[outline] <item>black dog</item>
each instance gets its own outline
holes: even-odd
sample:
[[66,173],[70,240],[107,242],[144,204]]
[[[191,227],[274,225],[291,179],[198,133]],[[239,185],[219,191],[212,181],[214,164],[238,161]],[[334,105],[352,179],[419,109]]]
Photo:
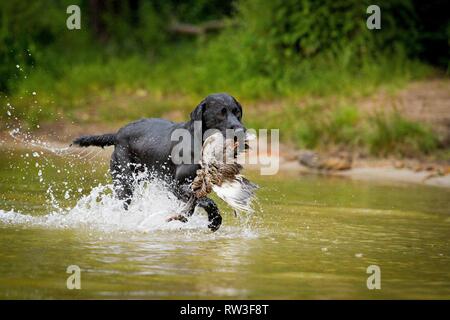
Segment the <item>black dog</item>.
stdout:
[[[144,119],[133,122],[120,129],[117,133],[94,136],[83,136],[74,140],[74,144],[84,147],[91,146],[97,146],[101,147],[114,145],[115,148],[111,158],[110,167],[116,193],[119,198],[124,201],[125,209],[130,204],[133,193],[133,175],[146,169],[157,174],[172,186],[172,190],[176,196],[186,202],[191,199],[193,194],[190,185],[196,175],[196,171],[201,167],[194,160],[194,148],[192,151],[190,164],[175,164],[171,158],[172,149],[178,142],[170,138],[175,129],[185,129],[189,131],[191,139],[191,145],[194,146],[194,121],[201,121],[202,128],[201,139],[207,129],[218,129],[225,135],[227,129],[245,132],[246,130],[241,122],[242,116],[242,108],[238,101],[230,95],[222,93],[209,95],[191,112],[189,121],[182,123],[176,123],[161,119]],[[188,211],[187,215],[192,215],[196,205],[204,208],[208,214],[209,228],[214,231],[220,227],[222,219],[216,204],[211,199],[205,198],[195,199]]]

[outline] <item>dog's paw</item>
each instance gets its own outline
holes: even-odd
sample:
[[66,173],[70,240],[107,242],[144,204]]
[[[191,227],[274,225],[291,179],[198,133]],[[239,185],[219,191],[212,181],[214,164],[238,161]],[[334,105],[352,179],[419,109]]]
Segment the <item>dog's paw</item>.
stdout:
[[166,218],[166,222],[170,222],[171,221],[176,220],[180,221],[184,223],[188,222],[188,219],[183,215],[175,215],[173,216],[172,216],[167,219]]
[[222,217],[219,215],[217,216],[211,220],[211,222],[208,226],[209,229],[213,232],[217,231],[220,227],[222,222]]

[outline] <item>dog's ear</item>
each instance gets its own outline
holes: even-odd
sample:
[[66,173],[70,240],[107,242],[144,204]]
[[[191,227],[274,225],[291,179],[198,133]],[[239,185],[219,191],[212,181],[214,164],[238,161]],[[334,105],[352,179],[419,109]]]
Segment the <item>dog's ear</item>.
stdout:
[[236,104],[240,110],[241,117],[242,119],[243,114],[243,110],[241,105],[233,96],[233,99]]
[[205,109],[205,105],[206,105],[205,101],[203,101],[190,113],[191,120],[196,121],[202,121],[204,109]]

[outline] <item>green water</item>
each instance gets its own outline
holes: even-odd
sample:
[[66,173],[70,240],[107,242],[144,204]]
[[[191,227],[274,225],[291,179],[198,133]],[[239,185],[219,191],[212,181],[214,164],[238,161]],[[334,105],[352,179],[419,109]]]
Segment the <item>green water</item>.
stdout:
[[[223,227],[214,234],[202,228],[141,231],[103,231],[75,226],[66,228],[0,220],[0,298],[119,298],[156,299],[173,298],[328,299],[433,298],[450,299],[450,190],[431,187],[355,181],[303,175],[292,173],[264,177],[252,172],[251,177],[262,186],[259,192],[260,208],[249,221],[235,218],[223,205]],[[59,205],[71,207],[82,194],[88,194],[93,186],[106,181],[107,160],[96,159],[79,163],[75,160],[41,155],[38,159],[32,158],[30,151],[10,153],[3,150],[0,157],[0,210],[41,217],[51,211],[46,190],[51,185]],[[78,265],[81,269],[81,290],[68,290],[66,285],[68,265]],[[381,290],[369,290],[366,286],[368,265],[379,265],[381,272]],[[63,191],[68,188],[75,188],[74,196],[65,200]]]

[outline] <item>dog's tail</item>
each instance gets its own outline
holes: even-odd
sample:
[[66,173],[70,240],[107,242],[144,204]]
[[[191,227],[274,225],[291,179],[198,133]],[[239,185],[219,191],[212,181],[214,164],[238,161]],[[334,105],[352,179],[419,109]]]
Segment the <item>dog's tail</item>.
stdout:
[[115,145],[116,141],[116,134],[109,133],[109,134],[98,135],[86,136],[82,136],[78,138],[73,141],[73,144],[77,145],[81,147],[95,146],[102,147],[108,146]]

